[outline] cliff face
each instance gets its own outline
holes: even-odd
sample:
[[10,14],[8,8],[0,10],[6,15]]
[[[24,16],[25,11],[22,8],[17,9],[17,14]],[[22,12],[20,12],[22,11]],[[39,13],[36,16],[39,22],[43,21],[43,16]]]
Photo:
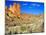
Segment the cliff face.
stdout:
[[18,4],[14,3],[13,6],[11,4],[9,8],[6,7],[5,10],[5,12],[9,12],[7,13],[12,16],[11,14],[13,14],[13,16],[16,16],[20,17],[20,4]]

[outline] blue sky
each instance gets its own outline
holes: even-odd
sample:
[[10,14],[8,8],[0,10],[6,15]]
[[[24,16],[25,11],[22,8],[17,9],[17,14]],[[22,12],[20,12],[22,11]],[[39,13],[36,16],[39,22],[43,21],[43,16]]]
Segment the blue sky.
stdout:
[[30,2],[18,1],[7,1],[6,0],[5,5],[9,7],[9,6],[14,4],[15,3],[19,3],[21,7],[20,10],[21,8],[21,13],[32,14],[36,15],[40,14],[44,14],[44,3],[36,2]]

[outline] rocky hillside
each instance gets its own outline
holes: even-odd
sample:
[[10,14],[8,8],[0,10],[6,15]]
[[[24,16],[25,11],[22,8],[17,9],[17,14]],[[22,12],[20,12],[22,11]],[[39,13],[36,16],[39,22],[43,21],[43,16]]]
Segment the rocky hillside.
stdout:
[[13,18],[6,16],[5,20],[6,19],[5,23],[6,21],[6,32],[8,33],[12,32],[10,33],[16,33],[14,32],[21,33],[26,33],[39,32],[43,32],[43,15],[39,16],[33,15],[21,15],[21,17],[11,17]]

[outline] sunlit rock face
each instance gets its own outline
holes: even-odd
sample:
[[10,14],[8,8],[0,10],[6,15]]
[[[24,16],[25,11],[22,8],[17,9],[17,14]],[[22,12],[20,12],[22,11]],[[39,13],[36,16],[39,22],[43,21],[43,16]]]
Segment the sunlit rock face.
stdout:
[[16,17],[16,16],[20,17],[20,4],[18,4],[14,3],[13,6],[11,4],[9,8],[8,9],[6,5],[5,11],[8,12],[8,13],[11,17],[12,15]]
[[5,24],[6,30],[6,34],[10,33],[11,34],[25,33],[29,33],[38,32],[43,32],[44,30],[43,23],[44,25],[44,20],[43,15],[38,15],[26,14],[20,14],[20,5],[15,3],[12,7],[11,5],[10,8],[7,8],[6,6],[5,12],[7,12],[5,16]]

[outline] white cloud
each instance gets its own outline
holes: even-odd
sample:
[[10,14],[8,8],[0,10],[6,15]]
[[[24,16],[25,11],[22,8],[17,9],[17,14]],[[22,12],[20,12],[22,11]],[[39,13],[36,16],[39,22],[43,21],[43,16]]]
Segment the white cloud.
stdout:
[[32,6],[38,6],[39,8],[40,4],[32,4]]
[[37,6],[40,6],[38,3]]
[[22,4],[25,5],[29,5],[27,4]]
[[36,4],[32,4],[30,5],[36,6]]

